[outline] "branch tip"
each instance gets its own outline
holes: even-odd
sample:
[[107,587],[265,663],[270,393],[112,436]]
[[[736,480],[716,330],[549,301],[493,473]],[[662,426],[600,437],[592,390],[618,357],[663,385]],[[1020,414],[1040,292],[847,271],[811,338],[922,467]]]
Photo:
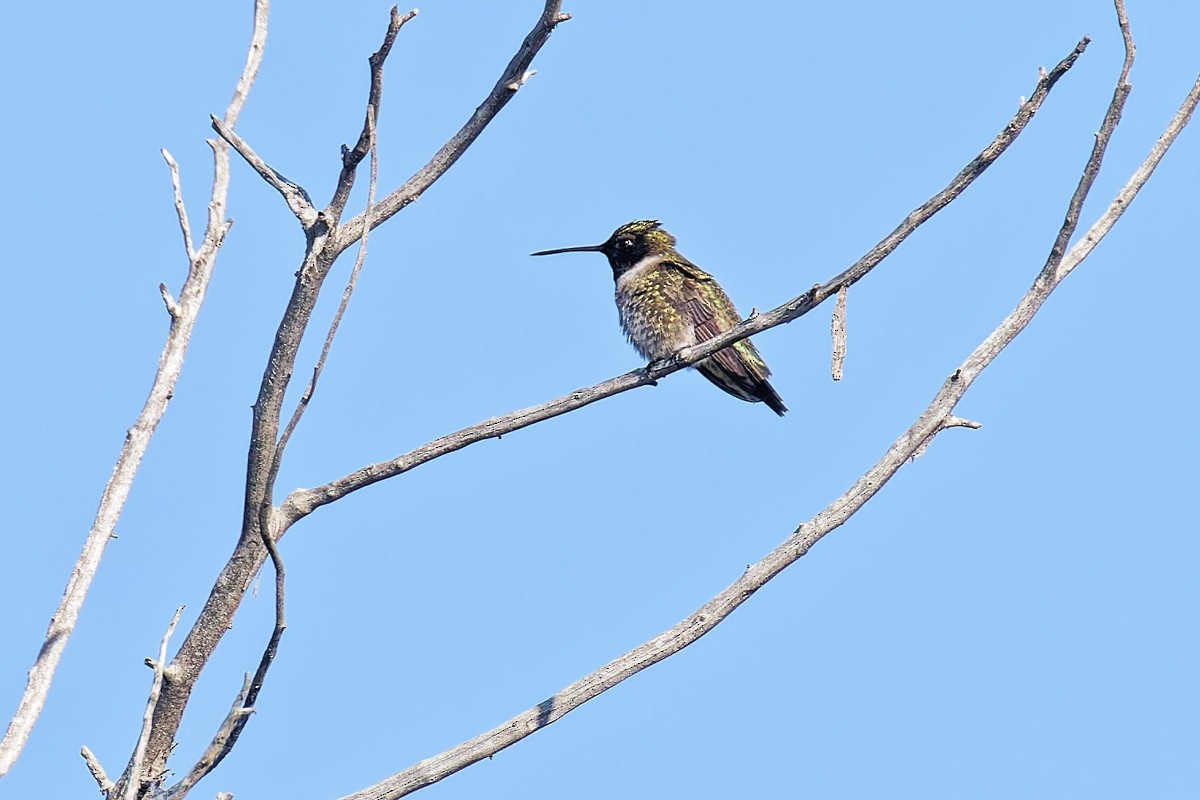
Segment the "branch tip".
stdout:
[[89,771],[97,782],[101,793],[107,795],[115,785],[108,777],[98,759],[94,754],[87,746],[83,746],[80,751],[81,756],[82,756]]
[[161,639],[157,659],[146,659],[147,665],[153,664],[154,676],[143,715],[142,728],[124,780],[123,800],[135,800],[139,789],[144,785],[143,774],[146,770],[146,756],[155,711],[158,705],[164,680],[163,665],[166,661],[168,643],[177,626],[185,606],[179,605],[176,610]]
[[842,285],[838,291],[831,323],[832,347],[831,376],[834,381],[840,381],[843,376],[843,370],[846,351],[845,319],[846,309],[846,299],[848,292],[848,285]]
[[185,206],[182,198],[181,181],[177,163],[167,149],[161,148],[160,152],[168,166],[171,178],[173,197],[178,219],[183,237],[186,254],[189,262],[189,271],[194,268],[195,255],[190,228]]
[[506,88],[512,91],[517,91],[532,77],[537,74],[537,69],[528,69],[516,80],[512,81],[507,84]]
[[178,319],[181,312],[179,305],[172,296],[165,283],[159,283],[159,290],[167,310],[172,319]]

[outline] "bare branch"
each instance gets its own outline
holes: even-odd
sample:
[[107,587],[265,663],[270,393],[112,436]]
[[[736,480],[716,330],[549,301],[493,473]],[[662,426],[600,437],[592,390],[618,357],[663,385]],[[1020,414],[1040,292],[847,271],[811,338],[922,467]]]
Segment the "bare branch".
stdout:
[[234,127],[248,97],[249,92],[255,80],[262,61],[267,35],[267,28],[270,0],[255,0],[253,16],[252,35],[248,48],[246,60],[224,118],[225,125],[230,129]]
[[297,184],[289,180],[269,165],[235,132],[214,115],[210,116],[212,128],[270,185],[278,191],[306,231],[316,223],[318,212],[314,207],[306,190]]
[[[1056,266],[1052,278],[1057,282],[1069,275],[1094,249],[1112,228],[1148,180],[1171,146],[1190,120],[1200,100],[1200,77],[1198,77],[1191,90],[1163,133],[1154,144],[1146,158],[1125,186],[1121,189],[1102,215],[1061,260]],[[1115,1],[1126,44],[1126,64],[1122,70],[1121,83],[1126,81],[1134,52],[1133,44],[1128,32],[1128,25],[1122,0]]]
[[[546,0],[543,13],[489,94],[467,122],[433,157],[430,161],[403,184],[382,199],[368,223],[373,227],[385,222],[403,208],[418,198],[453,165],[513,96],[528,77],[531,62],[559,23],[569,20],[571,15],[561,12],[561,0]],[[368,218],[361,214],[342,225],[336,246],[340,251],[346,249],[362,236]]]
[[170,172],[175,206],[184,241],[185,250],[189,263],[195,256],[188,218],[182,195],[180,174],[177,163],[169,152],[164,147],[160,152],[167,164]]
[[1118,86],[1127,84],[1129,75],[1136,55],[1136,49],[1132,37],[1124,0],[1113,0],[1118,20],[1118,26],[1121,31],[1125,55],[1123,66],[1118,82]]
[[[320,354],[308,384],[279,440],[271,470],[269,482],[274,485],[288,441],[312,398],[338,329],[354,290],[365,259],[369,227],[361,238],[357,256],[341,298],[339,306],[330,325]],[[377,153],[377,140],[375,134],[373,107],[367,106],[367,125],[369,132],[369,147],[371,156],[367,206],[364,213],[369,220],[374,202],[378,174]]]
[[[154,677],[144,713],[142,728],[135,749],[131,765],[131,773],[138,774],[142,771],[154,713],[159,699],[164,677],[164,672],[167,656],[167,645],[178,623],[184,607],[180,605],[176,610],[161,640],[157,658],[153,663]],[[134,781],[126,781],[123,796],[124,800],[136,800],[138,786]]]
[[[815,543],[842,524],[877,493],[902,466],[921,451],[938,432],[950,427],[978,428],[978,423],[952,415],[955,407],[975,379],[1022,330],[1077,261],[1064,271],[1065,258],[1058,252],[1061,230],[1045,266],[1016,307],[948,378],[916,422],[895,441],[882,458],[843,495],[797,529],[783,543],[706,604],[668,630],[582,678],[535,707],[474,738],[347,797],[342,800],[396,800],[494,754],[547,725],[629,677],[683,649],[714,628],[773,577],[807,553]],[[1179,110],[1146,159],[1084,239],[1071,250],[1066,259],[1083,259],[1094,246],[1092,235],[1100,225],[1105,233],[1151,174],[1200,102],[1200,77]],[[1124,84],[1133,50],[1128,47],[1127,61],[1093,153],[1087,162],[1063,224],[1064,232],[1074,227],[1073,215],[1085,198],[1128,91]],[[1123,16],[1122,0],[1116,0],[1117,11]]]
[[343,164],[335,190],[326,212],[331,219],[340,220],[356,178],[358,166],[369,150],[379,116],[382,92],[383,67],[400,29],[418,13],[415,9],[403,15],[399,14],[397,6],[391,9],[389,26],[381,48],[369,58],[371,80],[366,114],[362,130],[354,148],[343,147],[342,159]]
[[181,312],[178,304],[171,294],[165,283],[159,283],[159,290],[165,306],[169,314],[172,318],[178,318]]
[[[127,436],[102,495],[94,521],[70,576],[59,605],[51,619],[45,640],[28,674],[26,687],[0,745],[0,778],[6,774],[18,758],[43,707],[60,658],[78,620],[78,616],[105,549],[114,532],[144,454],[174,392],[187,352],[188,344],[206,294],[218,252],[231,223],[224,218],[228,192],[228,158],[224,147],[214,147],[214,177],[205,236],[199,249],[193,252],[188,243],[191,234],[185,229],[185,246],[188,250],[189,267],[169,329],[148,398]],[[225,119],[232,127],[256,74],[265,37],[267,0],[257,0],[255,16],[255,27],[246,64]]]
[[736,341],[803,316],[838,291],[860,280],[901,244],[917,228],[962,193],[981,174],[1001,156],[1032,119],[1059,78],[1070,69],[1089,44],[1086,36],[1050,73],[1042,73],[1033,93],[996,137],[948,185],[908,215],[901,224],[860,259],[838,275],[774,309],[751,317],[723,334],[677,353],[674,358],[657,362],[547,402],[490,419],[432,441],[396,458],[363,467],[352,473],[315,488],[295,490],[281,503],[277,521],[282,531],[319,507],[373,484],[400,474],[417,466],[480,441],[501,436],[639,386],[654,385],[658,379],[693,364]]
[[[101,532],[105,543],[109,537],[131,485],[133,474],[174,389],[193,328],[208,287],[218,252],[231,223],[226,217],[229,177],[228,149],[222,141],[210,141],[214,156],[214,172],[205,237],[190,262],[189,274],[181,289],[178,302],[180,317],[174,318],[154,386],[142,416],[131,431],[126,446],[127,452],[133,440],[137,443],[135,461],[123,467],[124,451],[105,493],[93,532]],[[182,673],[172,665],[167,670],[162,693],[156,706],[142,770],[135,774],[133,770],[137,754],[133,754],[116,789],[123,792],[123,784],[134,782],[140,786],[162,772],[172,741],[169,733],[164,747],[158,719],[178,706],[171,690]],[[231,130],[234,126],[259,69],[266,40],[269,0],[255,0],[254,22],[245,64],[223,121]],[[112,504],[108,496],[110,491],[118,491],[119,503]],[[105,512],[104,525],[99,524]]]
[[98,759],[88,747],[85,746],[81,748],[80,754],[84,759],[87,767],[99,786],[100,792],[106,795],[113,788],[114,784],[108,777]]
[[[253,410],[241,535],[230,558],[218,576],[201,613],[176,654],[157,710],[148,752],[158,765],[165,764],[195,682],[231,623],[234,614],[268,552],[267,540],[274,542],[282,533],[272,506],[271,467],[275,459],[283,400],[294,369],[296,356],[323,283],[337,257],[349,242],[361,239],[361,229],[350,241],[341,237],[338,222],[345,203],[339,193],[343,186],[348,197],[350,182],[341,180],[331,203],[308,230],[308,247],[289,302],[279,325]],[[393,13],[384,45],[372,60],[372,87],[379,85],[383,57],[406,17]],[[533,45],[528,36],[512,64],[532,56],[548,34],[548,28]],[[355,157],[350,150],[343,157],[342,178],[354,171]],[[487,111],[475,114],[486,124],[504,104],[491,102]],[[378,93],[374,91],[369,101],[372,122],[378,121]],[[230,146],[223,138],[213,143],[214,149],[223,152]],[[269,645],[264,664],[274,654]],[[547,4],[557,10],[557,1]]]
[[397,6],[391,8],[389,26],[382,47],[368,59],[371,69],[371,82],[365,119],[362,131],[354,148],[343,153],[343,164],[353,170],[374,146],[375,130],[382,97],[382,67],[401,28],[419,13],[416,8],[400,16]]
[[182,800],[198,782],[215,768],[230,751],[237,736],[237,731],[244,727],[245,721],[254,710],[252,701],[248,701],[251,685],[251,677],[247,673],[240,691],[235,698],[229,711],[209,745],[193,767],[177,784],[166,791],[166,800]]
[[[231,715],[222,727],[209,750],[219,744],[219,748],[210,758],[207,752],[189,775],[196,782],[214,768],[232,749],[249,719],[249,715],[265,682],[266,676],[273,662],[286,626],[286,568],[274,537],[270,519],[272,508],[268,501],[261,506],[259,528],[262,543],[269,553],[275,573],[275,623],[252,682],[248,683],[239,694],[245,713]],[[347,308],[365,257],[367,236],[361,240],[358,256],[329,330],[311,379],[276,447],[267,486],[274,485],[287,443],[311,400],[341,320]],[[373,107],[368,106],[367,123],[371,162],[371,171],[367,204],[368,213],[373,202],[377,178],[377,154]],[[190,789],[190,784],[179,789],[178,797],[182,798]]]
[[843,285],[838,291],[831,322],[832,344],[832,353],[831,374],[834,381],[839,381],[842,377],[846,352],[845,309],[848,286]]

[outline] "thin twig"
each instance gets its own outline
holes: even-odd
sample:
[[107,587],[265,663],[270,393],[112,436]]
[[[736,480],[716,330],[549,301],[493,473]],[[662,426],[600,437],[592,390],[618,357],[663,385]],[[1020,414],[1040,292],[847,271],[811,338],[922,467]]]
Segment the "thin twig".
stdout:
[[[76,625],[81,608],[129,494],[142,459],[172,397],[187,353],[188,345],[210,281],[218,252],[231,223],[225,216],[228,192],[228,158],[223,148],[214,148],[214,179],[205,234],[199,249],[187,251],[189,266],[177,303],[179,316],[173,316],[147,400],[128,433],[100,499],[97,512],[35,660],[28,673],[26,687],[0,744],[0,778],[7,774],[19,756],[42,709],[64,649]],[[257,0],[255,29],[247,62],[226,115],[226,124],[232,127],[256,74],[266,31],[265,26],[267,0]],[[190,237],[185,230],[185,247]]]
[[[339,304],[326,335],[322,350],[312,372],[311,378],[279,440],[268,480],[270,484],[274,485],[287,444],[313,396],[336,334],[354,291],[365,257],[369,226],[360,240],[357,255]],[[366,214],[369,219],[374,200],[377,183],[377,140],[375,134],[374,109],[368,105],[366,123],[369,130],[370,170]]]
[[1094,249],[1113,227],[1148,180],[1178,136],[1187,125],[1200,102],[1200,77],[1198,77],[1185,100],[1134,175],[1114,198],[1101,216],[1076,243],[1057,266],[1053,276],[1056,282],[1060,281],[1072,272]]
[[[381,200],[371,216],[370,223],[373,227],[380,225],[418,198],[449,169],[483,131],[500,110],[514,97],[528,75],[531,62],[558,24],[570,20],[570,15],[561,12],[561,0],[546,0],[541,16],[488,95],[465,124],[431,159],[427,164],[415,173],[402,185],[388,194]],[[342,225],[337,244],[339,251],[351,246],[361,237],[367,218],[361,214]]]
[[289,180],[263,160],[250,146],[246,141],[214,115],[210,115],[210,121],[213,128],[265,181],[279,192],[304,229],[308,230],[316,221],[318,214],[306,190],[299,185]]
[[1122,35],[1125,56],[1121,73],[1118,82],[1118,86],[1126,85],[1136,54],[1136,48],[1133,41],[1127,14],[1123,0],[1114,0],[1118,21],[1118,26]]
[[99,760],[91,750],[87,746],[83,746],[80,752],[90,773],[97,782],[101,793],[106,795],[115,785],[108,777]]
[[[178,331],[179,341],[160,363],[160,375],[166,369],[171,380],[162,387],[162,407],[172,394],[186,351],[186,346],[205,295],[218,252],[231,223],[226,217],[230,170],[227,146],[221,141],[208,140],[214,155],[213,187],[208,206],[208,221],[204,238],[191,261],[191,268],[179,296],[180,317],[172,320],[172,332]],[[164,724],[164,720],[181,715],[183,706],[177,690],[179,676],[187,672],[169,668],[155,712],[142,769],[135,772],[133,755],[116,788],[121,791],[125,783],[140,785],[163,773],[174,739],[175,728]],[[258,72],[267,36],[269,0],[255,0],[253,26],[245,63],[224,118],[224,125],[233,130]],[[129,493],[126,485],[120,502]],[[151,399],[159,386],[157,380]],[[143,443],[137,459],[146,447]],[[145,433],[153,433],[153,425]],[[103,536],[108,538],[111,528]]]
[[[140,774],[143,768],[154,713],[157,706],[164,678],[164,671],[166,663],[168,642],[176,627],[183,611],[183,606],[178,606],[161,640],[157,658],[153,663],[153,680],[143,717],[142,728],[136,744],[131,765],[131,774]],[[124,788],[123,796],[124,800],[136,800],[138,788],[137,781],[127,781]]]
[[172,318],[179,318],[181,310],[177,302],[171,294],[165,283],[159,283],[159,290],[165,306],[169,314]]
[[241,689],[236,696],[230,709],[210,743],[193,767],[178,783],[166,790],[165,795],[166,800],[183,800],[193,787],[219,764],[232,748],[232,742],[236,740],[235,729],[240,730],[239,726],[244,726],[244,720],[254,711],[252,703],[247,701],[252,683],[250,675],[246,673]]
[[388,29],[380,49],[369,58],[371,70],[371,81],[364,125],[355,147],[343,153],[343,164],[353,170],[374,146],[375,133],[382,96],[382,66],[388,55],[401,28],[419,13],[416,8],[400,15],[397,7],[393,6],[390,12],[390,20]]
[[375,127],[378,123],[382,97],[383,67],[400,29],[419,13],[415,9],[402,15],[394,5],[390,13],[389,26],[381,47],[369,59],[371,78],[366,117],[358,139],[353,149],[343,146],[342,160],[343,165],[331,200],[326,210],[327,216],[339,221],[356,180],[358,166],[369,151]]
[[922,224],[957,197],[1006,150],[1030,122],[1060,77],[1067,72],[1087,47],[1089,40],[1086,36],[1049,74],[1043,71],[1031,96],[987,147],[944,188],[911,212],[900,225],[856,262],[836,276],[772,310],[753,316],[725,333],[678,353],[674,358],[661,361],[535,406],[495,417],[427,443],[403,455],[367,466],[316,488],[295,490],[281,503],[276,521],[282,531],[319,507],[335,501],[351,493],[478,442],[504,435],[631,389],[655,384],[658,379],[695,363],[738,340],[799,318],[842,289],[863,278]]
[[189,221],[182,195],[181,182],[178,165],[170,153],[164,147],[160,152],[168,166],[171,178],[174,202],[184,242],[185,252],[190,262],[195,256],[195,252],[192,241]]
[[846,300],[849,286],[843,285],[838,291],[831,321],[832,348],[831,369],[832,380],[838,381],[843,377],[843,370],[846,353],[846,337],[845,326]]
[[[952,412],[974,380],[1024,328],[1069,271],[1061,268],[1069,259],[1083,259],[1112,226],[1159,163],[1200,102],[1200,78],[1149,155],[1094,226],[1066,257],[1056,253],[1061,233],[1051,248],[1051,256],[1015,309],[945,381],[931,403],[912,426],[891,445],[886,454],[843,495],[793,532],[779,547],[748,569],[740,578],[699,609],[673,627],[560,691],[539,705],[474,738],[347,797],[342,800],[396,800],[502,750],[556,720],[629,677],[690,645],[715,627],[773,577],[807,553],[816,542],[841,525],[879,491],[888,480],[939,431],[951,427],[976,427],[975,423],[954,416]],[[1071,211],[1081,204],[1103,155],[1103,145],[1089,157],[1080,181],[1083,192],[1076,191],[1070,202],[1063,230],[1073,227]],[[1118,119],[1127,91],[1116,91],[1098,139],[1107,142]],[[1122,0],[1115,0],[1119,14],[1123,12]]]
[[[231,556],[219,574],[202,611],[171,663],[179,680],[168,679],[157,711],[149,752],[164,764],[195,683],[230,624],[245,594],[268,553],[262,532],[269,531],[272,542],[278,539],[281,532],[271,505],[271,485],[267,482],[280,429],[281,405],[293,372],[297,354],[322,285],[339,253],[361,237],[361,230],[350,239],[345,239],[339,226],[341,209],[331,202],[308,231],[308,248],[298,272],[293,292],[275,335],[253,411],[241,534]],[[540,20],[500,79],[511,80],[513,65],[531,58],[543,45],[553,27]],[[490,97],[475,115],[481,130],[504,104],[491,102]],[[214,141],[214,149],[223,152],[230,146],[223,138]],[[431,183],[443,170],[426,176]],[[557,10],[558,0],[553,0],[546,5]],[[374,119],[378,121],[378,106],[374,107]],[[457,138],[455,147],[466,147]]]
[[[170,800],[182,800],[195,784],[215,768],[231,751],[246,725],[278,650],[282,635],[287,626],[286,615],[286,569],[280,552],[272,536],[267,503],[259,528],[263,542],[271,558],[275,574],[275,624],[253,678],[248,675],[229,713],[205,752],[185,778],[167,792]],[[285,430],[276,449],[270,482],[274,483],[288,441],[312,397],[341,319],[346,310],[365,257],[367,237],[364,235],[354,267],[310,381]],[[377,177],[377,157],[373,109],[368,107],[367,122],[370,129],[371,176],[368,193],[368,209],[373,201]]]

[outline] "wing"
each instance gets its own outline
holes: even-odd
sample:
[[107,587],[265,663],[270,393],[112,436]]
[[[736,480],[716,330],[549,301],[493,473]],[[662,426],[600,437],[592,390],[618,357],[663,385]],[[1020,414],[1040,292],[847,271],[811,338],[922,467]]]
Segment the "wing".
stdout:
[[[732,328],[742,320],[731,300],[711,276],[689,261],[681,258],[671,260],[672,266],[690,280],[683,280],[681,288],[684,295],[683,309],[694,326],[697,341],[705,341]],[[734,376],[755,382],[764,380],[770,375],[770,371],[754,346],[749,340],[743,340],[717,352],[711,358],[721,368]]]
[[[731,395],[750,402],[765,402],[776,414],[784,415],[787,409],[779,395],[767,380],[770,370],[752,343],[746,338],[695,364],[695,368],[711,382]],[[711,276],[684,259],[672,259],[671,263],[685,279],[680,282],[680,289],[683,294],[682,308],[694,327],[697,342],[704,341],[728,330],[740,322],[740,316],[732,302]]]

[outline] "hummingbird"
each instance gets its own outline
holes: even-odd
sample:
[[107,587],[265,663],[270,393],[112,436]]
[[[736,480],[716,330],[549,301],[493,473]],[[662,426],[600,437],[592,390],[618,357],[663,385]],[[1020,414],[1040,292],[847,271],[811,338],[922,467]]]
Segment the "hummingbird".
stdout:
[[[639,220],[621,226],[602,244],[537,251],[531,255],[540,256],[571,252],[601,252],[608,258],[615,284],[615,299],[622,327],[633,347],[650,361],[668,359],[681,349],[701,343],[737,325],[741,318],[729,297],[711,276],[675,250],[676,240],[657,220]],[[745,338],[696,363],[694,367],[712,383],[733,396],[748,402],[763,402],[780,417],[788,410],[767,379],[771,372],[750,340]]]

